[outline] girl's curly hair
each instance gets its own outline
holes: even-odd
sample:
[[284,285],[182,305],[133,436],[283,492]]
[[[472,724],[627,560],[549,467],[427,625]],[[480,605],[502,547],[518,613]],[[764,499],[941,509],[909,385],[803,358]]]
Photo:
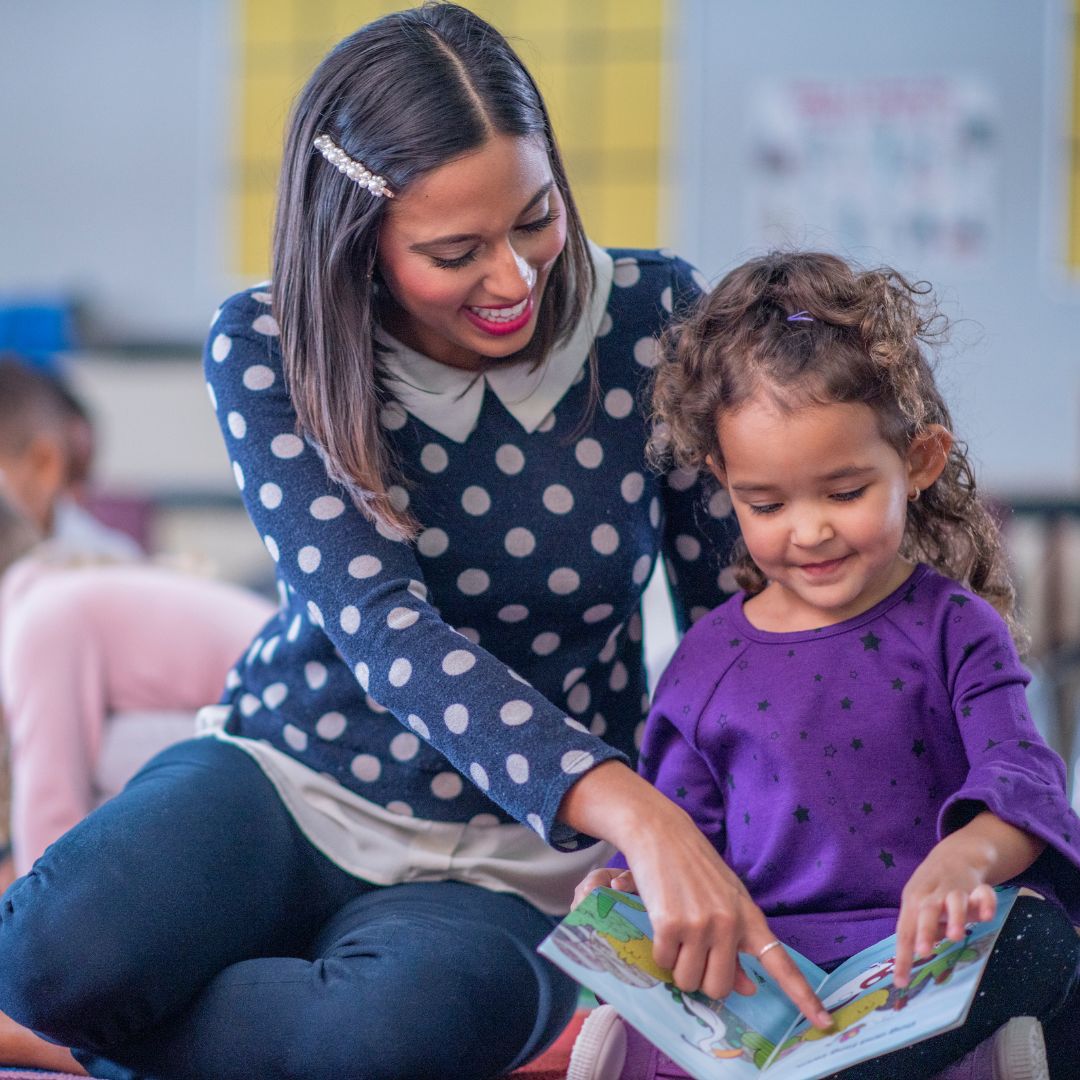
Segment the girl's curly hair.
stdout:
[[[705,473],[709,455],[719,466],[724,462],[717,432],[718,415],[744,405],[762,389],[784,410],[813,404],[863,403],[875,410],[883,437],[903,456],[914,438],[932,425],[952,428],[951,415],[937,387],[925,349],[943,340],[948,326],[925,282],[910,282],[890,267],[862,271],[831,254],[812,252],[773,252],[735,268],[665,333],[652,391],[653,433],[649,446],[650,460],[659,467],[671,464]],[[909,506],[902,552],[906,558],[926,562],[989,601],[1004,618],[1018,641],[1023,639],[1013,613],[1015,599],[996,524],[977,495],[974,475],[965,444],[955,441],[941,477]],[[735,550],[733,567],[739,586],[752,594],[764,589],[765,579],[740,539]]]

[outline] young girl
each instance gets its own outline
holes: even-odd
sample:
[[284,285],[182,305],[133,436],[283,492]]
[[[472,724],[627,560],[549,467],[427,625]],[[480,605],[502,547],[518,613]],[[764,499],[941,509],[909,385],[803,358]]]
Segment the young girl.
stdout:
[[[950,435],[951,421],[924,352],[943,320],[924,300],[926,290],[888,269],[860,272],[829,254],[771,254],[734,270],[671,332],[655,385],[655,456],[713,474],[731,498],[743,535],[734,570],[742,590],[689,631],[657,690],[642,745],[641,774],[688,811],[763,912],[774,935],[827,969],[896,930],[896,983],[908,985],[914,956],[926,956],[939,936],[962,939],[965,921],[992,917],[995,883],[1026,883],[1048,899],[1020,898],[984,976],[983,990],[963,1028],[847,1071],[850,1077],[928,1076],[949,1067],[948,1077],[1076,1076],[1076,1048],[1067,1044],[1080,952],[1070,919],[1080,916],[1080,824],[1066,800],[1063,762],[1037,736],[1025,703],[1026,674],[1010,636],[1013,599],[995,526],[978,499],[966,450]],[[604,1008],[593,1015],[579,1042],[571,1077],[684,1075]],[[601,883],[632,888],[632,875],[614,867],[589,875],[578,895]],[[697,978],[680,960],[673,966],[676,984]],[[1033,1018],[988,1038],[1015,1016]],[[1007,932],[1023,920],[1024,935]]]

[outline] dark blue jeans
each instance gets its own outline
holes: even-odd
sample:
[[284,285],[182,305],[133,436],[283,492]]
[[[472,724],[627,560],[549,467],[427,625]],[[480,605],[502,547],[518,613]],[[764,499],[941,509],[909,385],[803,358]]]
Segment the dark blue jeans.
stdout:
[[113,1080],[286,1080],[497,1077],[538,1055],[567,1024],[576,1003],[575,985],[534,951],[555,921],[517,897],[453,881],[375,887],[343,872],[306,841],[259,767],[241,750],[211,738],[171,747],[151,761],[121,793],[57,842],[0,900],[0,1011],[51,1040],[71,1048],[90,1073]]

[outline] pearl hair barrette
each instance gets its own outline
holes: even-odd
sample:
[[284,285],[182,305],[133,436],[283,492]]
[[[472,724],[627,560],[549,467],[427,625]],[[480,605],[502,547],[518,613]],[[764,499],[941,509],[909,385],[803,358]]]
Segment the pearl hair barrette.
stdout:
[[322,134],[313,139],[313,145],[327,161],[360,186],[367,189],[372,195],[379,197],[394,198],[394,192],[388,188],[386,179],[373,173],[337,145],[329,135]]

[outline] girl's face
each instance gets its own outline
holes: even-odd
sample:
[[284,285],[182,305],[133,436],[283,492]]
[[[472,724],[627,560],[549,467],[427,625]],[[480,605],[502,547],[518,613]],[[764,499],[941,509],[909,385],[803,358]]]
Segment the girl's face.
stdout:
[[388,330],[410,347],[442,363],[472,371],[481,368],[486,360],[502,358],[518,352],[531,340],[548,276],[566,241],[565,206],[555,187],[548,155],[539,139],[494,135],[476,152],[450,162],[417,179],[404,193],[389,203],[379,239],[379,269],[393,303],[384,320]]
[[899,586],[911,570],[899,553],[905,530],[908,498],[917,486],[924,491],[941,473],[952,438],[939,426],[915,440],[903,457],[881,436],[876,415],[868,405],[850,403],[806,406],[785,413],[767,393],[760,393],[745,406],[718,418],[717,433],[725,467],[715,472],[729,492],[749,553],[769,582],[747,610],[763,630],[801,630],[834,624],[867,610]]

